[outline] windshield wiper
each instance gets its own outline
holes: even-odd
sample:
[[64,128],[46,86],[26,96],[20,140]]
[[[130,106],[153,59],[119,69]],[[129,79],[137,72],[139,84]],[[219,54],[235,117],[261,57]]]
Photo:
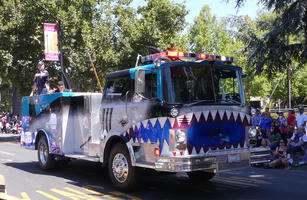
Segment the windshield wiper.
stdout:
[[230,99],[228,100],[232,102],[232,103],[236,103],[241,105],[242,103],[236,100]]
[[240,104],[241,106],[242,103],[236,100],[231,99],[222,100],[225,102],[230,102],[236,104]]
[[190,106],[199,104],[205,102],[214,102],[214,100],[199,100],[201,101],[197,101],[189,104],[185,104],[184,106]]

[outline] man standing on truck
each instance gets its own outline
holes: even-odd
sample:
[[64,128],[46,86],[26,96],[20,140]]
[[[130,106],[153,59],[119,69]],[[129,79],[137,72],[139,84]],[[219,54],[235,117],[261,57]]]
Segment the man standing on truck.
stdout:
[[34,91],[37,89],[37,95],[46,94],[49,92],[49,75],[48,71],[44,69],[44,63],[43,61],[39,61],[38,64],[38,68],[40,72],[35,74],[34,78],[34,82],[30,96],[33,96]]

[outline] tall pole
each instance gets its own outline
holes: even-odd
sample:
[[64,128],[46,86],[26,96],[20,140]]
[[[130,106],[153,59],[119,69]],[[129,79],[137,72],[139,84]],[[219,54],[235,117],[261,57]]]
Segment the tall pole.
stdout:
[[[288,97],[288,108],[291,108],[291,76],[290,78],[291,74],[291,66],[289,61],[289,64],[287,66],[287,87],[288,93],[287,91]],[[289,46],[290,41],[289,40],[289,33],[287,36],[287,45]],[[291,59],[289,54],[289,60]]]
[[[58,43],[59,47],[60,61],[61,70],[62,74],[61,72],[61,77],[62,81],[64,81],[63,72],[64,74],[63,63],[62,47],[62,41],[61,26],[61,21],[59,17],[58,19],[58,25],[59,39]],[[58,0],[57,4],[58,6],[58,11],[60,11],[60,4],[61,6],[60,0]]]

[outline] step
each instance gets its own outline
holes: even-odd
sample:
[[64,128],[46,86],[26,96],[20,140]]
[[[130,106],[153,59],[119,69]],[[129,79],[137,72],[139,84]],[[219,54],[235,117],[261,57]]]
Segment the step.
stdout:
[[250,158],[257,158],[262,157],[271,156],[271,154],[258,154],[256,155],[251,155]]
[[66,154],[63,156],[70,158],[84,160],[95,162],[100,162],[100,158],[98,157],[91,156],[80,154]]

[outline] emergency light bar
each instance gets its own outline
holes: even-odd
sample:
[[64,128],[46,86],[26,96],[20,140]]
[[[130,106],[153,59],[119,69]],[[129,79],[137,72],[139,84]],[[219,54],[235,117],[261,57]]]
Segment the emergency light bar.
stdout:
[[197,53],[188,53],[176,50],[167,50],[169,51],[165,51],[158,53],[152,54],[144,56],[141,57],[141,62],[144,63],[151,63],[155,60],[157,59],[173,61],[178,60],[184,59],[191,60],[205,60],[220,61],[225,63],[230,64],[234,62],[237,62],[237,59],[233,57],[222,56],[205,54],[206,53],[195,54]]

